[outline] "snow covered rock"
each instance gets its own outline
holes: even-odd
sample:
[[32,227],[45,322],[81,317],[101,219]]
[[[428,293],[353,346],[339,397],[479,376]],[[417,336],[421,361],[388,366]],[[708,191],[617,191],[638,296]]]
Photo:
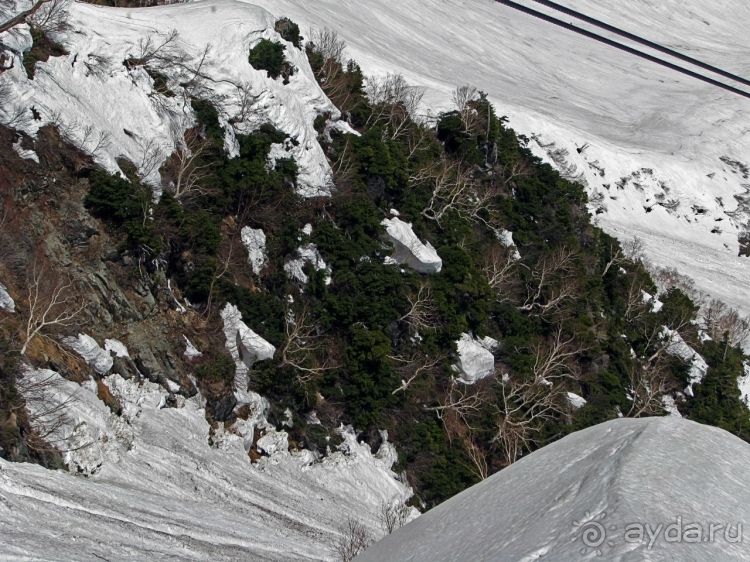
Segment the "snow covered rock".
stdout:
[[261,229],[253,229],[249,227],[244,227],[241,231],[241,240],[248,252],[248,261],[251,265],[253,272],[258,275],[267,262],[266,247],[266,237],[264,233]]
[[663,329],[663,337],[668,339],[667,345],[667,353],[679,357],[690,364],[689,378],[688,385],[684,392],[690,396],[693,396],[692,386],[701,382],[706,375],[708,370],[708,365],[703,357],[701,356],[686,343],[678,332],[671,330],[665,326]]
[[259,451],[273,457],[274,453],[284,453],[288,452],[288,435],[286,431],[278,431],[271,430],[258,440],[256,445]]
[[15,303],[14,301],[7,291],[7,288],[0,282],[0,308],[1,308],[9,312],[15,312]]
[[117,357],[125,358],[129,358],[130,356],[126,346],[118,340],[114,339],[105,339],[105,344],[104,349],[109,352],[114,354]]
[[[748,561],[747,547],[739,538],[738,523],[744,527],[750,518],[750,490],[746,485],[746,468],[750,462],[750,445],[724,430],[673,417],[640,419],[619,419],[577,432],[537,451],[438,506],[382,540],[356,558],[356,562],[444,562],[462,560],[477,562],[531,562],[539,559],[557,562],[577,562],[581,560],[635,561],[646,560],[653,562],[707,560]],[[644,530],[649,525],[653,538]]]
[[429,242],[423,244],[413,232],[411,224],[401,221],[397,216],[390,219],[385,219],[380,223],[385,226],[388,239],[395,245],[395,255],[386,259],[386,263],[390,262],[407,265],[419,273],[431,274],[440,272],[442,265],[442,260]]
[[27,159],[34,161],[38,164],[39,160],[38,156],[35,151],[22,148],[22,139],[23,138],[19,137],[16,143],[13,144],[12,147],[17,154],[22,158]]
[[514,260],[520,260],[521,256],[513,240],[513,233],[507,230],[503,230],[496,233],[504,247],[511,249],[513,249],[512,258]]
[[297,257],[289,260],[284,265],[284,269],[289,276],[301,283],[306,284],[309,279],[303,270],[305,264],[310,263],[316,271],[326,270],[328,273],[325,280],[325,284],[330,284],[331,280],[330,273],[331,269],[325,262],[319,252],[316,245],[312,243],[309,243],[297,249]]
[[85,361],[90,366],[99,374],[105,374],[113,367],[113,359],[109,352],[100,347],[94,338],[84,333],[79,333],[77,337],[68,337],[63,339],[62,343],[80,355]]
[[183,336],[186,346],[186,350],[185,348],[184,356],[189,360],[200,357],[203,355],[192,343],[184,334]]
[[573,408],[578,409],[584,406],[588,402],[584,398],[577,394],[568,391],[566,396],[570,404]]
[[224,329],[227,340],[227,346],[234,356],[235,354],[249,369],[255,362],[273,358],[276,348],[253,331],[241,320],[242,316],[237,307],[228,303],[222,311],[221,315],[224,322]]
[[470,334],[464,333],[457,342],[459,361],[454,367],[461,375],[458,380],[466,384],[473,384],[479,380],[491,375],[494,371],[494,357],[491,350],[497,345],[497,342],[491,338],[485,338],[479,341]]

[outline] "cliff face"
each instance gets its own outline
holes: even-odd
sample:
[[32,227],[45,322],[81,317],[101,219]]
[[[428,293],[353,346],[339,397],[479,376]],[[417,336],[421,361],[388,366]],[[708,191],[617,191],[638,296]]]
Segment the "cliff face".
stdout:
[[[94,168],[90,158],[61,140],[53,128],[42,129],[34,141],[2,127],[0,131],[0,188],[3,194],[4,221],[0,230],[3,242],[0,248],[0,276],[10,295],[25,305],[30,293],[38,290],[40,307],[49,304],[55,290],[62,288],[60,297],[68,301],[50,311],[55,316],[65,310],[80,311],[64,325],[51,325],[41,332],[45,337],[31,339],[26,356],[35,365],[52,369],[72,380],[81,382],[97,374],[82,358],[61,343],[62,339],[83,333],[90,334],[103,348],[105,339],[116,339],[126,344],[130,357],[115,357],[112,370],[126,378],[141,375],[185,397],[193,396],[197,389],[188,377],[183,355],[185,344],[182,334],[192,335],[200,317],[192,311],[177,312],[166,281],[133,274],[131,256],[121,252],[100,221],[93,218],[83,204],[88,190],[87,174]],[[12,147],[20,137],[22,145],[33,151],[40,162],[20,157]],[[8,322],[12,324],[16,318],[10,315]],[[26,329],[20,325],[21,338]]]

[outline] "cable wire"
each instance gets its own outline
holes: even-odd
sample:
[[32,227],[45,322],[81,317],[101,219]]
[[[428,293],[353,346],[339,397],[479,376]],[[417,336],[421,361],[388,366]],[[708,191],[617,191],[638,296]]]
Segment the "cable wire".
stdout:
[[561,27],[568,30],[642,58],[709,84],[713,85],[739,95],[750,99],[750,93],[744,91],[669,62],[658,58],[623,44],[617,42],[543,13],[519,4],[510,0],[494,0],[497,2]]

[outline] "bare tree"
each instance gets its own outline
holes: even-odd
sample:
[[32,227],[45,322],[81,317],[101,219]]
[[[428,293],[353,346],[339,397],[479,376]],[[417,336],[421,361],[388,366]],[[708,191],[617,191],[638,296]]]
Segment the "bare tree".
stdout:
[[[463,218],[493,228],[490,222],[494,211],[493,198],[500,194],[495,184],[484,184],[476,185],[472,180],[469,170],[460,164],[444,160],[439,163],[427,166],[410,177],[410,182],[414,184],[429,184],[432,190],[432,194],[428,204],[421,212],[424,217],[441,225],[441,221],[450,213],[454,212]],[[490,214],[490,221],[484,218],[485,213]]]
[[578,289],[575,272],[575,254],[568,247],[559,247],[551,253],[544,256],[531,271],[531,278],[526,287],[526,296],[523,304],[517,308],[522,311],[532,312],[540,316],[543,316],[558,309],[564,301],[574,297]]
[[346,521],[339,530],[340,535],[334,545],[334,551],[337,555],[340,562],[351,562],[358,555],[372,545],[374,541],[369,531],[361,521],[352,517],[348,517]]
[[279,368],[288,366],[294,369],[296,373],[296,380],[306,392],[310,384],[321,376],[325,371],[338,368],[331,358],[331,354],[326,353],[323,361],[319,362],[318,357],[325,348],[327,340],[317,334],[317,329],[307,308],[304,306],[297,310],[287,308],[285,319],[285,328],[286,338],[283,345],[279,350],[280,361]]
[[389,501],[385,500],[381,501],[378,507],[378,518],[383,529],[388,535],[394,531],[404,526],[408,521],[410,513],[410,508],[397,497]]
[[701,321],[701,326],[708,335],[715,341],[722,341],[726,337],[729,344],[733,346],[742,346],[750,335],[750,318],[740,316],[739,311],[716,299],[712,299],[702,310]]
[[638,262],[642,261],[645,255],[645,244],[642,238],[635,236],[632,239],[627,241],[622,244],[623,253],[626,258],[634,262]]
[[[64,4],[61,0],[38,0],[31,8],[22,12],[0,24],[0,33],[6,32],[17,25],[23,23],[28,23],[31,25],[34,20],[38,25],[46,20],[50,19],[50,15],[45,15],[45,13],[58,12],[60,8],[50,8],[49,4],[53,3],[57,6]],[[42,10],[42,14],[36,15]]]
[[330,29],[326,28],[322,30],[311,30],[308,35],[310,39],[307,47],[315,53],[321,56],[324,62],[323,66],[317,72],[316,77],[320,81],[327,82],[331,82],[340,70],[340,66],[343,62],[346,45],[344,41],[338,37],[337,33]]
[[65,437],[64,429],[70,426],[72,420],[68,413],[70,407],[76,400],[76,393],[65,393],[64,380],[54,371],[36,371],[28,370],[16,380],[16,385],[24,400],[28,422],[34,431],[32,435],[24,434],[24,441],[32,450],[41,451],[59,450]]
[[507,464],[513,464],[525,450],[535,443],[545,423],[559,417],[566,409],[566,400],[561,385],[555,385],[551,387],[539,378],[525,380],[504,374],[501,378],[501,400],[496,404],[497,414],[497,431],[492,441],[497,444]]
[[494,245],[486,252],[483,255],[482,271],[490,287],[495,290],[499,301],[508,300],[508,296],[502,296],[512,276],[515,271],[517,262],[514,258],[514,249]]
[[478,115],[471,103],[476,100],[478,92],[477,88],[469,85],[465,85],[457,88],[452,95],[452,100],[459,113],[460,118],[466,132],[472,132],[478,121]]
[[392,394],[407,390],[413,382],[422,376],[427,375],[434,371],[444,360],[443,356],[430,357],[419,351],[415,351],[411,356],[407,358],[400,356],[389,356],[390,359],[401,365],[397,370],[401,377],[401,385],[392,392]]
[[[482,384],[467,385],[458,381],[457,379],[452,379],[446,390],[442,398],[438,400],[438,406],[428,407],[424,407],[428,411],[434,411],[441,421],[445,421],[446,417],[450,415],[456,415],[467,426],[471,428],[469,421],[472,416],[478,414],[491,397],[487,389],[488,384],[492,381],[485,379]],[[448,432],[449,440],[452,434]]]
[[617,267],[626,261],[626,257],[623,253],[621,248],[617,246],[617,249],[614,244],[610,246],[610,259],[607,263],[601,275],[602,278],[606,276],[611,267]]
[[584,347],[576,342],[576,334],[566,338],[563,334],[562,326],[558,326],[550,337],[532,346],[532,353],[534,360],[531,370],[535,379],[551,386],[555,380],[563,378],[578,379],[578,368],[575,359],[585,351]]
[[210,139],[202,135],[198,128],[189,129],[182,135],[175,126],[172,130],[172,137],[176,148],[174,153],[168,160],[165,167],[165,174],[169,182],[166,187],[178,199],[209,193],[203,185],[203,181],[209,174],[209,163],[203,161],[202,157],[212,146]]
[[660,414],[664,409],[663,398],[678,388],[670,376],[669,369],[664,361],[659,361],[652,365],[636,362],[630,366],[628,371],[630,386],[629,390],[632,403],[631,407],[626,416],[635,418]]
[[41,4],[37,10],[27,16],[25,20],[32,29],[40,30],[45,34],[65,32],[69,27],[69,16],[68,9],[70,0],[50,0]]
[[141,158],[136,167],[138,179],[142,182],[156,171],[162,162],[164,155],[161,147],[155,138],[150,138],[143,147]]
[[74,288],[72,280],[59,280],[49,291],[44,288],[45,279],[43,269],[37,268],[35,263],[30,277],[27,279],[28,289],[28,313],[24,335],[24,342],[20,354],[25,354],[31,341],[44,330],[51,327],[63,327],[72,325],[77,317],[86,306],[85,301],[79,304],[75,295],[71,294]]
[[368,78],[366,86],[366,95],[374,109],[364,127],[368,128],[378,122],[384,122],[388,127],[391,138],[396,139],[407,133],[406,127],[412,117],[416,116],[418,109],[425,92],[424,88],[409,86],[402,74],[387,74],[386,76]]
[[440,320],[438,309],[432,298],[432,292],[428,283],[420,280],[416,293],[411,292],[406,295],[410,308],[398,321],[404,321],[416,332],[423,330],[435,329],[438,325]]

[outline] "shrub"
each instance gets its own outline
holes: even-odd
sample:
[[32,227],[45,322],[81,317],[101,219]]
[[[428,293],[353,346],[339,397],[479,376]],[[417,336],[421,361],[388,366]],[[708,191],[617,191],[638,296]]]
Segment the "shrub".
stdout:
[[284,52],[286,47],[283,44],[266,39],[261,39],[259,43],[250,50],[249,57],[249,62],[256,70],[266,70],[269,77],[275,79],[282,75],[285,69],[285,62]]
[[281,35],[283,39],[292,43],[296,48],[300,48],[302,43],[303,38],[301,36],[299,26],[288,18],[281,18],[275,22],[275,31]]

